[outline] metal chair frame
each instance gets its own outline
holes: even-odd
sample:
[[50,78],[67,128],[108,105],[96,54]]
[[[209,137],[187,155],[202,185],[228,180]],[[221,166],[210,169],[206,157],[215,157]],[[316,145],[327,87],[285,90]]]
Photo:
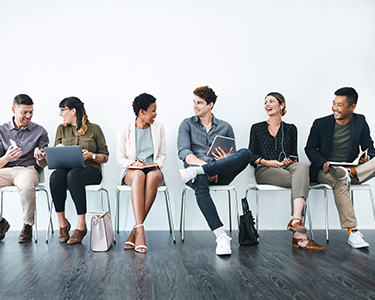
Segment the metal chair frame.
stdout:
[[[237,208],[237,192],[234,186],[232,185],[211,185],[209,186],[210,192],[218,192],[227,191],[228,195],[229,215],[229,220],[230,232],[232,232],[232,226],[231,205],[231,192],[233,192],[235,197],[236,206]],[[190,186],[186,185],[185,186],[182,192],[181,208],[180,227],[181,237],[183,243],[185,236],[185,215],[186,199],[186,195],[187,191],[193,191],[193,190]]]
[[[159,186],[157,192],[161,192],[164,193],[166,204],[167,213],[170,232],[171,234],[172,232],[173,242],[176,243],[176,239],[175,235],[173,217],[171,208],[170,197],[168,189],[166,185],[162,185],[164,186]],[[116,243],[116,233],[119,233],[119,211],[120,193],[122,192],[126,192],[131,193],[131,186],[123,185],[118,185],[115,191],[115,235],[114,233],[115,241]]]

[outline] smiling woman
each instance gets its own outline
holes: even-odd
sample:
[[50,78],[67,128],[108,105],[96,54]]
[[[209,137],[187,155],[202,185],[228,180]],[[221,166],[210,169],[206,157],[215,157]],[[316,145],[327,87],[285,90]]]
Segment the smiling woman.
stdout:
[[[55,142],[55,146],[63,146],[82,145],[82,155],[85,162],[85,168],[61,169],[57,169],[51,174],[50,181],[50,189],[55,206],[60,228],[59,242],[63,243],[72,244],[80,243],[87,232],[86,219],[85,221],[86,209],[86,196],[85,185],[98,184],[102,181],[101,164],[108,161],[108,149],[104,135],[100,127],[96,124],[89,122],[83,102],[76,97],[69,97],[62,100],[59,105],[60,109],[59,115],[62,116],[64,124],[59,125],[56,135]],[[77,228],[70,238],[69,233],[71,225],[65,217],[65,210],[66,192],[68,188],[75,204],[78,217]]]
[[[133,102],[133,109],[136,116],[135,122],[132,122],[122,127],[118,137],[116,158],[118,162],[123,169],[121,176],[121,184],[130,185],[132,190],[131,196],[135,220],[135,225],[127,240],[124,245],[125,250],[134,249],[136,252],[143,253],[147,252],[143,223],[155,199],[158,186],[162,185],[164,181],[163,173],[160,171],[163,165],[166,157],[165,136],[165,131],[163,125],[155,122],[156,112],[157,107],[156,102],[156,98],[149,94],[143,93],[135,98]],[[131,169],[135,167],[138,169]]]

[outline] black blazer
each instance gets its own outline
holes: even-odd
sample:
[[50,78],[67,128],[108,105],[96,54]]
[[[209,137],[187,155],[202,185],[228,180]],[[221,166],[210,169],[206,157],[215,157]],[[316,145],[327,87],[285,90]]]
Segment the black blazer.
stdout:
[[[312,182],[316,181],[316,175],[323,165],[326,162],[331,151],[335,120],[332,114],[315,120],[311,128],[305,149],[305,153],[311,162],[310,169],[310,178]],[[348,151],[348,161],[353,161],[358,156],[360,149],[364,150],[368,148],[368,154],[371,158],[375,156],[375,151],[372,138],[371,140],[369,127],[363,115],[353,113],[351,120],[349,148]]]

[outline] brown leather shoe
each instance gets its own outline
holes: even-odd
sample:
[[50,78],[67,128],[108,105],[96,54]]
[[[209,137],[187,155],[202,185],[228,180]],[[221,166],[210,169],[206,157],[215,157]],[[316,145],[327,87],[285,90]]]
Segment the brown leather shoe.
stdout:
[[28,225],[29,224],[24,224],[21,233],[20,233],[18,242],[20,243],[24,243],[31,242],[32,240],[32,226]]
[[67,242],[67,244],[74,244],[81,243],[82,240],[87,233],[87,228],[83,231],[76,229],[73,234],[69,239]]
[[[294,232],[296,232],[304,234],[306,233],[306,227],[304,226],[303,225],[301,220],[296,218],[294,218],[290,220],[287,226],[287,230]],[[292,225],[293,220],[298,220],[298,222],[297,222]]]
[[[309,238],[307,236],[307,239],[297,239],[293,237],[292,242],[293,247],[297,248],[301,248],[306,250],[317,251],[322,251],[326,248],[322,246],[321,246],[313,241]],[[306,245],[304,246],[299,245],[298,243],[301,241],[306,241],[306,240],[308,241]]]
[[71,225],[67,219],[66,220],[67,226],[65,227],[60,227],[60,234],[58,240],[59,238],[60,243],[66,243],[69,239],[69,232],[71,228]]
[[9,230],[10,226],[10,225],[5,218],[2,218],[2,223],[0,223],[0,241],[4,239],[5,237],[6,232]]

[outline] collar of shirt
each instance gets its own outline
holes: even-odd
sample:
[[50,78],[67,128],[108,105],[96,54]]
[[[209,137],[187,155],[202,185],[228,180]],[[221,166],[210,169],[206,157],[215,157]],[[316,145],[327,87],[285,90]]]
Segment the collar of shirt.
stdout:
[[[213,115],[215,114],[212,114],[212,126],[215,126],[213,125],[217,126],[218,122],[217,118]],[[194,116],[194,120],[195,122],[200,124],[202,125],[198,117],[196,116]]]
[[9,125],[9,130],[27,130],[31,131],[31,127],[30,129],[32,123],[30,120],[30,123],[28,125],[21,129],[19,129],[19,128],[15,126],[14,119],[14,117],[12,117],[12,120],[8,123]]

